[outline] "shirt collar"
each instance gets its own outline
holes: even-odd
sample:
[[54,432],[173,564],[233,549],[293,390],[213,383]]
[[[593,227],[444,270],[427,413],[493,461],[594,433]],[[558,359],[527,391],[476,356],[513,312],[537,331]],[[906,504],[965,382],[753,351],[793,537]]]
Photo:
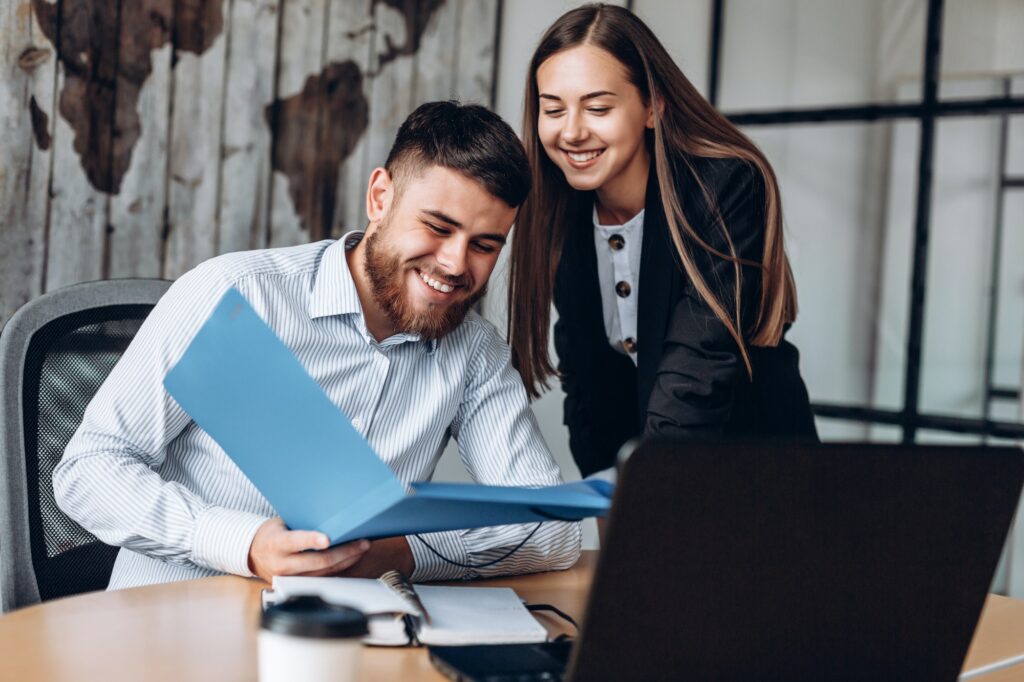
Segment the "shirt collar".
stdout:
[[[365,231],[355,230],[347,233],[338,240],[326,248],[322,256],[313,287],[308,310],[311,318],[315,319],[328,316],[355,315],[359,318],[359,325],[368,341],[375,344],[377,343],[365,329],[365,322],[358,294],[345,253],[358,246],[364,235]],[[418,342],[421,338],[416,334],[400,332],[378,343],[382,348],[406,342]],[[432,353],[437,349],[438,339],[424,341],[428,353]]]
[[595,201],[592,211],[592,221],[596,229],[624,231],[630,230],[638,225],[643,223],[645,208],[624,223],[620,225],[606,225],[601,223],[599,219],[597,207]]
[[339,240],[328,246],[321,257],[309,304],[309,316],[314,319],[328,316],[354,314],[362,315],[362,310],[358,295],[346,257],[346,252],[355,247],[361,240],[364,233],[360,231],[352,231],[347,233]]

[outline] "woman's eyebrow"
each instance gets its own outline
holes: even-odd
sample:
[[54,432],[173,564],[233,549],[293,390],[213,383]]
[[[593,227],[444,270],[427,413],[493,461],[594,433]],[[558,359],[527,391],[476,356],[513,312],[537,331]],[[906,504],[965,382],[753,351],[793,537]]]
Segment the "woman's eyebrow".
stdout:
[[[617,96],[616,93],[605,90],[600,90],[583,95],[580,99],[582,101],[603,96]],[[545,93],[539,93],[538,98],[545,99],[562,101],[562,98],[556,95]]]

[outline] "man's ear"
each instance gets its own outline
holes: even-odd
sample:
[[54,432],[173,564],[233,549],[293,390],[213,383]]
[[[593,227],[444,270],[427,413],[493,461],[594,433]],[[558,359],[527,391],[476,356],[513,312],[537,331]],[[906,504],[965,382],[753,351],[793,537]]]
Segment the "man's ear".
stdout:
[[371,174],[368,185],[366,199],[366,206],[367,216],[371,224],[380,222],[389,209],[394,195],[394,186],[391,176],[384,167],[376,167]]
[[654,128],[654,114],[656,108],[659,118],[663,117],[665,105],[663,98],[659,96],[654,98],[656,105],[648,107],[648,116],[645,124],[647,128],[652,129]]

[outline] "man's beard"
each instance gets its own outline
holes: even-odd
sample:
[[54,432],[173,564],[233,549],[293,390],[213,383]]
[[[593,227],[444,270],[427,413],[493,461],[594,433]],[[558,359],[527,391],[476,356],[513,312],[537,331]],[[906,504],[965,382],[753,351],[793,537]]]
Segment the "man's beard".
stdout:
[[[417,334],[424,340],[438,339],[449,333],[461,324],[470,309],[486,293],[486,286],[466,297],[445,306],[430,306],[424,311],[417,311],[410,303],[405,289],[406,275],[412,270],[418,270],[441,282],[471,289],[474,284],[470,276],[450,277],[440,273],[423,258],[403,265],[397,255],[387,251],[379,239],[380,235],[388,229],[388,220],[383,220],[375,232],[366,237],[365,252],[365,270],[371,284],[375,300],[398,331]],[[413,272],[414,276],[419,277],[418,272]]]

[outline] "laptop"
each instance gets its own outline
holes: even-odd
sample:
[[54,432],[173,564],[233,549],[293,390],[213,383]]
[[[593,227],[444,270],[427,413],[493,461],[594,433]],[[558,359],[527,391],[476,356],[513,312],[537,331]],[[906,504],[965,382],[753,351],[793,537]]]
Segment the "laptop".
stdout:
[[[575,645],[519,645],[518,653],[498,647],[433,648],[430,657],[452,679],[621,680],[631,679],[796,680],[956,680],[991,582],[1024,483],[1024,454],[1019,448],[872,444],[704,444],[653,440],[624,448],[613,506],[580,633]],[[517,660],[532,668],[517,672]]]

